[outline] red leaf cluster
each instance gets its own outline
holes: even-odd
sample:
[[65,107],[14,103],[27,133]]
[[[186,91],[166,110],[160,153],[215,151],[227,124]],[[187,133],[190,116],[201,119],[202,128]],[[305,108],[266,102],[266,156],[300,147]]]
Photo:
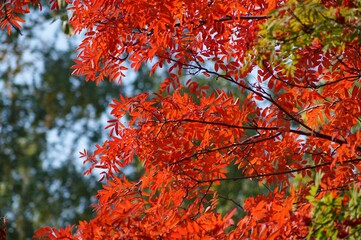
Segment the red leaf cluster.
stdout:
[[[357,19],[344,18],[342,14],[356,7],[356,1],[315,1],[325,10],[335,11],[338,15],[330,22],[341,25],[345,40],[341,47],[328,47],[323,44],[332,34],[323,33],[322,40],[316,37],[291,49],[298,59],[284,62],[270,61],[277,58],[261,51],[259,35],[261,22],[267,24],[274,10],[283,8],[287,1],[265,0],[218,0],[138,0],[72,0],[69,6],[72,16],[70,20],[76,33],[85,31],[85,37],[79,47],[73,74],[85,75],[87,80],[99,82],[106,77],[114,81],[121,81],[127,69],[125,62],[129,61],[131,69],[138,70],[143,63],[154,62],[150,75],[160,68],[167,68],[169,75],[160,86],[160,92],[151,97],[146,92],[130,98],[122,96],[111,104],[113,118],[109,121],[110,137],[92,153],[85,151],[82,155],[91,166],[87,173],[99,167],[106,182],[97,194],[96,215],[90,222],[81,222],[76,226],[58,230],[46,227],[37,231],[35,237],[46,236],[51,239],[182,239],[272,239],[305,238],[309,232],[312,206],[307,199],[312,181],[305,181],[294,190],[295,177],[311,180],[316,171],[324,172],[317,199],[332,191],[335,196],[349,185],[360,181],[361,141],[361,90],[360,86],[361,56],[360,34],[352,34],[360,29]],[[236,222],[231,218],[237,211],[233,210],[223,216],[217,210],[218,202],[217,185],[256,178],[260,183],[275,186],[267,194],[248,198],[244,204],[245,216]],[[213,90],[198,84],[192,77],[200,73],[211,81],[217,79],[231,84],[239,89],[240,100],[223,89]],[[135,159],[139,159],[146,169],[139,181],[130,181],[122,173],[122,168],[129,166]],[[281,46],[289,41],[299,44],[297,39],[280,38],[289,35],[278,32],[274,36],[274,54],[282,56]],[[19,21],[4,12],[2,27],[19,26],[9,20]],[[357,224],[359,220],[346,220],[342,234],[347,235],[349,226]],[[228,176],[228,166],[237,165],[240,175]],[[280,13],[280,18],[294,18],[299,21],[295,15],[286,10]],[[191,74],[191,79],[184,85],[181,79],[184,74]],[[303,26],[302,34],[312,34],[310,29]],[[129,123],[123,123],[125,114],[130,117]],[[296,4],[304,4],[304,1],[292,1]]]

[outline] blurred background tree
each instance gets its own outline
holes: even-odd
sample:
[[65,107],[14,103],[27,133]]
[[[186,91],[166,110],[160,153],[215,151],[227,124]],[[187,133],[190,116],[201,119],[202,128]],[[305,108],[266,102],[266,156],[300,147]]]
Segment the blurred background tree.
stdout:
[[53,224],[60,227],[68,223],[74,223],[81,219],[89,219],[93,211],[89,207],[98,188],[99,184],[94,176],[82,177],[83,169],[78,159],[79,145],[83,148],[90,146],[102,138],[102,130],[106,122],[104,115],[111,98],[116,98],[123,89],[118,85],[104,82],[101,86],[97,87],[92,83],[86,83],[82,78],[70,77],[72,61],[75,53],[71,49],[75,49],[74,44],[61,30],[63,17],[66,13],[64,9],[58,12],[52,12],[44,1],[42,13],[34,9],[31,14],[24,16],[26,21],[21,36],[14,30],[9,37],[4,30],[0,32],[1,45],[0,50],[0,172],[0,215],[8,218],[7,235],[8,239],[30,239],[36,229],[45,224]]

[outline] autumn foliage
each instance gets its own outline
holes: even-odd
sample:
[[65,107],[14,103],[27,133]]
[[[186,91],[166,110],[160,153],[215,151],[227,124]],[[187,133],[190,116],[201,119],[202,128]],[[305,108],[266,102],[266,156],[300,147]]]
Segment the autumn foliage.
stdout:
[[[283,239],[319,236],[330,230],[335,237],[358,236],[352,228],[361,223],[360,213],[354,214],[350,209],[358,208],[361,155],[361,9],[361,1],[340,1],[294,0],[284,1],[262,0],[154,0],[124,1],[114,0],[69,0],[70,23],[76,33],[84,32],[85,36],[79,48],[73,74],[83,75],[88,80],[99,82],[106,78],[121,82],[128,67],[137,70],[145,63],[152,64],[150,75],[161,67],[169,72],[160,87],[160,92],[151,95],[143,93],[133,97],[120,96],[111,103],[113,119],[109,120],[110,137],[92,153],[85,151],[81,155],[90,166],[87,175],[95,168],[102,169],[104,187],[97,193],[96,216],[89,222],[82,221],[77,225],[58,230],[48,227],[38,230],[35,236],[53,239],[245,239]],[[246,179],[253,179],[270,186],[268,194],[248,198],[240,209],[237,205],[226,214],[217,213],[218,196],[215,186]],[[140,159],[146,171],[138,181],[132,182],[122,174],[122,169],[132,163],[136,159]],[[225,89],[214,89],[196,82],[201,76],[209,81],[226,81],[239,89],[239,96],[234,96]],[[3,12],[2,27],[17,26],[18,18]],[[239,176],[229,177],[227,168],[234,165],[239,168]],[[326,211],[321,203],[330,207],[331,220],[318,219]],[[237,212],[243,211],[244,216],[237,222],[232,218]],[[353,186],[352,195],[344,193]]]
[[[32,5],[37,6],[41,9],[42,8],[40,0],[2,0],[0,3],[0,26],[1,30],[6,29],[8,34],[10,34],[12,28],[21,34],[21,26],[20,24],[24,22],[22,15],[30,13],[29,7]],[[49,0],[51,10],[58,10],[59,8],[58,2],[64,1],[62,0]]]

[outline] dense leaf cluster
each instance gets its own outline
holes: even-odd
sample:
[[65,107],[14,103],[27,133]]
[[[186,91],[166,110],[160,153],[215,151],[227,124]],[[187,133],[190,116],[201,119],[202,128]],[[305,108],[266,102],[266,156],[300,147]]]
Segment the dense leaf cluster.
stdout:
[[[324,236],[357,238],[359,221],[358,209],[361,151],[361,78],[360,0],[341,1],[301,0],[279,1],[275,0],[195,1],[182,0],[142,1],[120,0],[97,1],[69,0],[70,21],[75,33],[85,32],[85,37],[79,46],[73,73],[99,83],[105,78],[120,82],[126,75],[126,60],[130,61],[130,68],[137,70],[145,63],[152,62],[151,75],[161,68],[167,69],[168,75],[160,85],[159,92],[151,96],[146,92],[130,97],[121,96],[110,104],[113,118],[109,120],[110,137],[93,152],[84,151],[81,156],[91,165],[87,173],[100,168],[105,182],[102,189],[97,193],[96,216],[89,222],[83,221],[59,230],[48,227],[38,230],[35,237],[82,239],[105,239],[148,238],[241,239],[320,238]],[[240,182],[246,179],[254,179],[268,187],[268,192],[247,198],[242,207],[239,200],[218,195],[218,187],[231,182]],[[240,99],[224,89],[214,89],[198,83],[197,74],[202,74],[210,81],[225,81],[238,88]],[[146,169],[137,182],[124,176],[122,170],[138,159]],[[217,206],[222,197],[244,211],[244,215],[235,221],[236,208],[221,214]],[[235,166],[240,172],[230,176],[230,166]],[[322,178],[316,172],[322,172]]]

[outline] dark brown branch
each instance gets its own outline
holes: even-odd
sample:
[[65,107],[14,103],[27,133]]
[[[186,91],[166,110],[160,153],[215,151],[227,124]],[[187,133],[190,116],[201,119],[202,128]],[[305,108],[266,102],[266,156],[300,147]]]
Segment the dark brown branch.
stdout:
[[223,199],[229,201],[230,201],[234,204],[239,208],[243,210],[244,212],[244,208],[238,203],[234,200],[220,195],[218,195],[218,198]]
[[[343,144],[348,143],[344,140],[339,139],[335,139],[328,135],[323,134],[314,130],[301,121],[297,119],[297,118],[287,111],[280,105],[270,96],[266,96],[266,95],[257,91],[251,87],[244,84],[233,79],[230,75],[220,74],[219,73],[208,69],[202,66],[196,61],[194,62],[198,65],[194,65],[189,63],[184,63],[169,57],[159,56],[160,57],[177,63],[183,66],[189,67],[193,69],[198,69],[214,75],[225,80],[235,84],[238,86],[247,90],[268,101],[274,105],[282,112],[287,115],[290,119],[297,123],[309,131],[310,132],[306,132],[298,130],[289,130],[292,132],[308,136],[312,136],[329,140],[329,141],[338,143],[339,144]],[[361,147],[357,147],[358,150],[361,151]]]
[[[192,119],[183,119],[175,120],[177,119],[172,119],[170,120],[165,120],[165,122],[160,122],[163,124],[170,123],[174,123],[189,122],[205,124],[222,126],[230,128],[232,128],[250,130],[257,130],[276,131],[281,129],[278,127],[267,127],[247,126],[242,126],[230,124],[219,122],[214,122],[202,120]],[[322,138],[330,141],[335,142],[341,145],[346,143],[348,142],[338,139],[333,139],[331,136],[317,132],[306,132],[301,130],[291,129],[288,131],[284,131],[286,132],[297,133],[295,134],[306,136],[311,136],[319,138]]]
[[[216,22],[223,22],[232,21],[249,20],[253,20],[257,21],[264,20],[270,18],[271,18],[271,16],[265,15],[251,16],[253,15],[246,15],[248,16],[243,16],[235,17],[229,16],[223,17],[217,20],[213,20]],[[202,18],[199,22],[201,23],[197,26],[197,28],[206,24],[207,22],[206,20],[202,20]],[[174,25],[174,27],[178,27],[182,26],[178,23]]]
[[181,158],[181,159],[169,164],[169,166],[172,166],[180,163],[187,160],[192,159],[192,158],[202,154],[205,154],[219,151],[234,147],[238,146],[242,146],[247,145],[254,144],[269,140],[277,137],[281,135],[281,133],[277,133],[268,137],[262,138],[255,140],[251,140],[253,137],[246,139],[246,140],[239,143],[234,143],[230,145],[225,146],[213,149],[204,149],[200,151],[193,153],[192,155]]
[[126,56],[122,58],[118,57],[115,56],[110,53],[108,53],[111,58],[118,61],[123,62],[129,57],[129,53],[126,53]]
[[224,123],[222,122],[214,122],[202,120],[192,119],[181,119],[177,120],[175,119],[173,120],[167,120],[164,122],[162,123],[180,123],[184,122],[197,123],[205,124],[222,126],[230,128],[242,129],[249,130],[277,130],[280,128],[276,127],[267,127],[249,126],[242,126]]
[[271,76],[280,81],[290,86],[294,87],[307,89],[311,88],[313,89],[317,89],[330,85],[343,81],[355,81],[359,78],[361,78],[361,75],[356,75],[344,77],[340,78],[336,80],[327,82],[323,84],[315,85],[310,85],[310,84],[306,86],[297,84],[295,84],[288,82],[277,75],[275,75],[271,69],[266,66],[268,65],[264,63],[264,66],[266,69],[271,75]]
[[222,18],[218,20],[215,20],[221,22],[235,20],[264,20],[270,18],[271,18],[271,16],[265,15],[261,15],[255,16],[250,15],[246,16],[242,16],[236,17],[227,16]]
[[[237,177],[223,178],[219,178],[207,180],[202,180],[192,179],[200,183],[212,182],[219,181],[234,181],[238,180],[251,179],[263,177],[269,177],[273,176],[289,174],[298,172],[306,170],[310,170],[315,169],[326,166],[330,165],[334,162],[326,162],[324,163],[312,166],[308,166],[300,168],[288,170],[289,171],[284,171],[271,173],[259,174],[254,175]],[[338,165],[342,165],[350,163],[360,162],[361,160],[361,159],[349,159],[351,160],[344,161],[341,163]]]
[[199,208],[200,210],[203,201],[208,194],[208,193],[210,189],[213,184],[213,182],[210,182],[210,183],[206,191],[206,192],[202,197],[199,203]]
[[178,63],[184,66],[186,66],[191,67],[195,69],[199,69],[206,72],[217,76],[235,84],[251,92],[264,99],[268,101],[274,105],[284,113],[292,120],[302,126],[308,130],[312,132],[314,132],[314,130],[296,118],[276,102],[271,96],[267,96],[244,84],[235,80],[230,76],[222,74],[220,74],[216,71],[212,71],[204,67],[202,67],[198,62],[197,66],[187,63],[183,63],[171,58],[167,57],[162,57]]

